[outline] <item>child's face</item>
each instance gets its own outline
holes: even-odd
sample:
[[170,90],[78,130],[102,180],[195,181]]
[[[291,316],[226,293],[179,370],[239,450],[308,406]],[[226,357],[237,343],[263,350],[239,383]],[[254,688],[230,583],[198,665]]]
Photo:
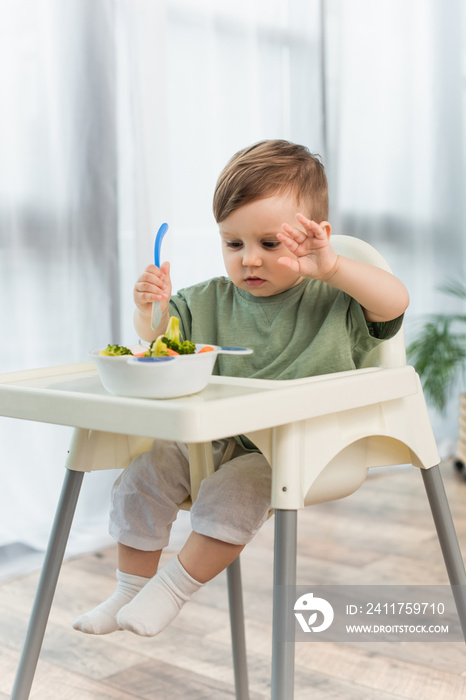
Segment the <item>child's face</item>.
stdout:
[[252,202],[237,209],[219,224],[219,229],[222,240],[222,250],[227,274],[236,286],[256,296],[266,297],[277,294],[297,285],[302,281],[303,277],[278,262],[279,257],[296,257],[278,241],[276,234],[280,232],[283,222],[301,228],[295,217],[300,208],[295,196],[291,193],[284,195],[279,194]]

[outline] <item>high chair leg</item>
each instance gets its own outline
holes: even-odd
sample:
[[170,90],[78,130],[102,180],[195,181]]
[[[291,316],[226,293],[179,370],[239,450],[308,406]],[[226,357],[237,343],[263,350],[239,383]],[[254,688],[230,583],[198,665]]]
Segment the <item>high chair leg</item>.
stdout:
[[420,470],[422,475],[441,547],[447,570],[464,637],[466,642],[466,574],[463,560],[442,479],[439,466]]
[[227,577],[231,630],[234,674],[235,678],[236,700],[249,700],[248,675],[245,636],[244,615],[241,576],[240,561],[240,556],[227,567]]
[[275,509],[274,573],[273,598],[272,669],[271,694],[271,700],[294,700],[294,623],[292,599],[295,593],[296,581],[297,537],[297,510]]
[[83,478],[84,472],[71,471],[67,468],[59,502],[49,540],[46,554],[34,603],[27,633],[10,700],[27,700],[30,693],[50,611],[71,526]]

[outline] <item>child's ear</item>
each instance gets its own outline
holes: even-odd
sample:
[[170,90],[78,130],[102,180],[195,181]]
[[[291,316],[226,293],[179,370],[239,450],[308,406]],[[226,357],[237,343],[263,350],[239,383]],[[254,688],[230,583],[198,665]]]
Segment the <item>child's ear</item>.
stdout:
[[322,221],[324,222],[320,222],[319,226],[322,228],[323,228],[327,235],[328,240],[329,239],[331,235],[331,224],[327,221]]

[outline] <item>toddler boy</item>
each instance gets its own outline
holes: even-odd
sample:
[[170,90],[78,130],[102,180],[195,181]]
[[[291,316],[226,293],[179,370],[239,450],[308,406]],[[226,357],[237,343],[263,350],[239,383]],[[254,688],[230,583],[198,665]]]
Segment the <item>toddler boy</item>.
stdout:
[[[172,294],[169,263],[149,265],[134,285],[135,327],[140,337],[150,342],[165,331],[170,314],[178,317],[183,336],[194,342],[251,347],[254,352],[248,356],[218,356],[216,370],[217,374],[272,379],[290,379],[359,368],[370,350],[399,331],[408,301],[407,289],[394,275],[375,267],[337,255],[331,245],[326,174],[320,160],[304,147],[283,140],[262,141],[237,153],[222,171],[214,195],[214,214],[218,224],[227,277],[214,278]],[[140,635],[153,636],[165,629],[194,592],[228,566],[251,540],[266,519],[270,509],[271,468],[263,456],[243,435],[213,443],[215,473],[204,480],[191,511],[192,532],[180,552],[157,572],[161,552],[168,543],[170,529],[181,504],[190,494],[188,451],[185,444],[157,440],[150,451],[135,458],[118,479],[113,490],[109,530],[118,542],[117,589],[109,599],[74,621],[74,628],[84,632],[102,635],[123,628]],[[158,330],[151,329],[151,310],[154,300],[161,303],[162,317]]]

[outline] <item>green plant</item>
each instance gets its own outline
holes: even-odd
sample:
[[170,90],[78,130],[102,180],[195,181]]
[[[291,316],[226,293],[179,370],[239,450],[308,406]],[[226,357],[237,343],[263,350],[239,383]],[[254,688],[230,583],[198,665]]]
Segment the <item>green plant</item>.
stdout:
[[[466,315],[460,314],[431,314],[427,319],[414,341],[408,346],[407,351],[408,360],[413,364],[421,379],[427,400],[436,408],[443,412],[453,389],[459,382],[464,371],[466,362]],[[460,282],[452,282],[438,287],[440,291],[466,302],[466,285]]]

